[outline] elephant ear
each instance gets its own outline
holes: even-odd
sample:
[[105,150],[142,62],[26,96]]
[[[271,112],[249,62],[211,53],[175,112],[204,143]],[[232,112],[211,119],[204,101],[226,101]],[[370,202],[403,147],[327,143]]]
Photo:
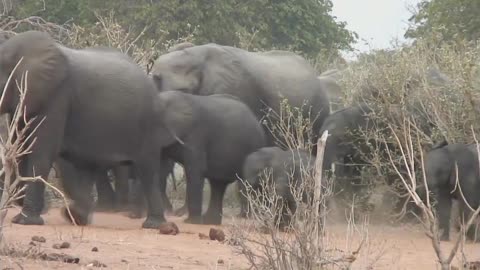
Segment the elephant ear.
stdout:
[[195,107],[194,103],[190,97],[192,95],[176,91],[167,91],[158,93],[158,97],[155,107],[160,110],[156,113],[159,115],[157,125],[163,127],[163,129],[160,133],[158,138],[162,147],[170,145],[177,142],[183,144],[184,137],[190,133],[195,121],[194,109]]
[[243,89],[242,84],[251,83],[248,72],[245,68],[241,61],[241,53],[244,53],[239,49],[225,46],[221,46],[214,44],[207,44],[208,48],[206,54],[204,69],[202,80],[202,91],[207,91],[207,93],[199,93],[200,95],[207,94],[232,94],[235,96],[242,95],[240,93],[231,92],[237,89]]
[[[3,71],[8,73],[12,71],[21,58],[22,61],[16,70],[13,77],[19,84],[28,70],[27,81],[27,94],[25,98],[25,103],[27,110],[27,115],[35,115],[41,112],[48,104],[48,100],[53,98],[60,85],[67,76],[68,68],[68,63],[67,59],[53,38],[46,33],[35,31],[26,31],[11,38],[4,43],[1,50],[2,54],[0,59]],[[6,94],[5,92],[5,108],[0,109],[14,110],[18,102],[18,93],[15,87],[16,83],[12,81]]]

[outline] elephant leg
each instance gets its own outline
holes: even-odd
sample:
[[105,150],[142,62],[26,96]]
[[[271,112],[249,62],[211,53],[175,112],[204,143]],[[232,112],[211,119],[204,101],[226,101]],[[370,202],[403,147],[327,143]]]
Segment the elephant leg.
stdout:
[[223,200],[226,189],[229,183],[221,180],[209,180],[210,185],[211,189],[211,196],[208,208],[203,218],[203,223],[205,224],[220,225],[222,221],[223,207]]
[[154,162],[151,158],[147,158],[142,160],[135,165],[135,174],[141,182],[146,199],[147,203],[147,217],[142,226],[144,228],[148,228],[157,229],[162,223],[166,222],[163,209],[161,198],[161,194],[158,183],[155,183],[155,177]]
[[250,211],[250,205],[246,196],[242,194],[242,192],[246,192],[246,189],[241,181],[237,181],[236,183],[236,187],[240,205],[240,212],[238,216],[238,217],[243,218],[247,218]]
[[143,191],[141,182],[137,179],[133,178],[129,180],[129,194],[130,198],[129,201],[130,203],[129,208],[129,212],[128,216],[133,219],[138,219],[144,217],[145,207],[145,196]]
[[449,193],[447,188],[447,191],[440,191],[436,193],[437,195],[435,196],[436,200],[435,210],[436,210],[437,217],[439,220],[439,228],[441,232],[440,241],[449,241],[450,225],[450,220],[452,204],[452,200]]
[[69,207],[70,213],[68,213],[67,209],[63,209],[63,216],[72,223],[72,217],[77,225],[89,225],[91,214],[95,204],[92,192],[94,184],[104,179],[105,170],[90,168],[92,167],[78,166],[74,163],[63,159],[59,159],[58,164],[61,171],[64,190],[73,202]]
[[168,160],[163,160],[161,166],[162,166],[161,175],[159,175],[160,179],[160,188],[162,199],[163,206],[166,212],[171,212],[173,211],[173,207],[166,193],[167,187],[167,180],[168,176],[173,170],[174,164],[173,160],[167,159]]
[[281,203],[281,210],[279,211],[280,217],[280,219],[278,223],[279,225],[279,230],[284,231],[291,227],[292,217],[296,210],[296,205],[295,201],[291,200],[283,200],[285,201],[279,203]]
[[176,192],[177,190],[177,180],[175,174],[175,163],[173,160],[172,163],[169,174],[170,174],[172,181],[173,190]]
[[115,204],[118,210],[122,211],[128,209],[129,201],[129,181],[131,170],[133,170],[131,165],[125,165],[121,164],[123,165],[115,166],[112,170],[114,175],[115,181],[115,191],[114,196],[115,200]]
[[206,159],[204,154],[195,152],[188,155],[185,164],[185,170],[187,182],[186,203],[188,207],[188,212],[189,216],[185,221],[186,223],[197,224],[202,224],[202,207],[203,199],[204,177],[204,173],[206,166]]
[[111,211],[115,210],[116,206],[115,201],[115,192],[111,184],[106,170],[102,176],[98,176],[95,183],[97,191],[97,196],[96,211]]
[[[23,157],[20,162],[20,175],[24,177],[32,177],[39,176],[43,179],[47,180],[54,160],[57,158],[63,139],[66,114],[64,112],[64,106],[51,106],[43,122],[39,124],[43,117],[37,118],[32,124],[32,128],[39,126],[30,140],[37,138],[31,149],[31,153]],[[42,181],[26,182],[25,195],[23,202],[22,211],[12,219],[12,223],[27,225],[43,225],[44,221],[40,215],[44,207],[44,196],[45,186]],[[53,105],[57,105],[55,100],[51,100]]]

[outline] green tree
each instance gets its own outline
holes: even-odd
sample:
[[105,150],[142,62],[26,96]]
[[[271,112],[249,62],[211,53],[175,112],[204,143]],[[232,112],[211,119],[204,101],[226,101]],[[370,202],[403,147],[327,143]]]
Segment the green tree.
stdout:
[[23,17],[33,15],[40,16],[49,21],[61,24],[68,22],[87,27],[97,21],[95,13],[104,14],[113,10],[120,24],[137,34],[146,29],[144,37],[151,40],[157,40],[161,43],[166,40],[175,40],[195,32],[193,43],[202,44],[212,42],[224,45],[238,46],[261,49],[285,49],[297,51],[311,57],[316,57],[318,53],[326,51],[338,53],[339,50],[349,50],[351,44],[356,40],[356,34],[345,29],[345,23],[336,21],[331,14],[332,4],[331,0],[151,0],[49,0],[42,1],[33,0],[18,0],[18,7],[15,12],[16,16]]
[[480,1],[476,0],[423,0],[418,4],[416,13],[408,20],[413,24],[406,32],[405,37],[412,38],[426,37],[433,33],[441,33],[443,41],[458,40],[462,39],[471,40],[478,40],[480,37]]

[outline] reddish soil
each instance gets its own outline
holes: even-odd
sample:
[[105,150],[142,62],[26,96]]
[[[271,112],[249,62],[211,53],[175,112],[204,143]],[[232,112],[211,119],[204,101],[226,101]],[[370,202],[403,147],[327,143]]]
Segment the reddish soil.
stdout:
[[[10,209],[5,228],[5,239],[7,244],[26,251],[33,236],[44,236],[46,243],[35,243],[45,252],[63,253],[80,258],[80,263],[76,264],[0,256],[0,269],[123,269],[248,269],[247,261],[243,256],[235,253],[231,245],[207,239],[200,239],[199,233],[208,236],[212,226],[189,225],[182,222],[183,218],[168,217],[169,221],[176,222],[181,233],[174,235],[162,235],[156,230],[148,230],[140,229],[143,219],[133,220],[119,214],[95,213],[92,226],[84,227],[75,227],[70,225],[61,217],[58,209],[53,209],[43,216],[47,223],[43,226],[24,226],[11,224],[10,220],[19,210]],[[383,225],[370,224],[367,231],[360,227],[348,229],[346,225],[337,225],[329,224],[327,246],[350,251],[357,249],[360,234],[368,236],[352,268],[357,269],[437,269],[435,256],[430,241],[421,230],[419,226],[406,226],[398,227]],[[473,261],[480,260],[480,244],[466,243],[465,252],[468,259]],[[228,224],[233,221],[226,217],[224,226],[214,227],[223,229],[228,240]],[[71,247],[64,249],[53,249],[52,245],[69,242]],[[88,265],[95,260],[104,264],[108,268],[98,268]],[[441,244],[445,252],[452,246],[452,242]],[[91,251],[96,247],[98,252]]]

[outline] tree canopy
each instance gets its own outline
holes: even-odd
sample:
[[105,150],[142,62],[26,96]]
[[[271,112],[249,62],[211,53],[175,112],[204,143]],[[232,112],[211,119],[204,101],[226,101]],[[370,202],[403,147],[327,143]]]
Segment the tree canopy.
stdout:
[[337,21],[331,14],[332,6],[331,0],[150,0],[48,0],[41,1],[35,0],[17,0],[12,13],[15,17],[39,16],[48,21],[61,24],[71,22],[81,26],[87,26],[97,22],[96,14],[104,14],[113,10],[119,23],[135,33],[145,32],[145,38],[162,41],[167,40],[176,40],[180,38],[190,36],[193,43],[200,44],[212,42],[224,45],[247,47],[249,49],[287,49],[299,52],[307,56],[314,57],[321,52],[338,53],[339,50],[350,50],[352,44],[358,36],[345,28],[346,23]]
[[418,4],[416,13],[408,20],[413,24],[404,35],[409,38],[414,38],[425,37],[433,33],[440,33],[444,41],[460,40],[464,39],[470,41],[480,39],[480,15],[480,0],[423,0]]

